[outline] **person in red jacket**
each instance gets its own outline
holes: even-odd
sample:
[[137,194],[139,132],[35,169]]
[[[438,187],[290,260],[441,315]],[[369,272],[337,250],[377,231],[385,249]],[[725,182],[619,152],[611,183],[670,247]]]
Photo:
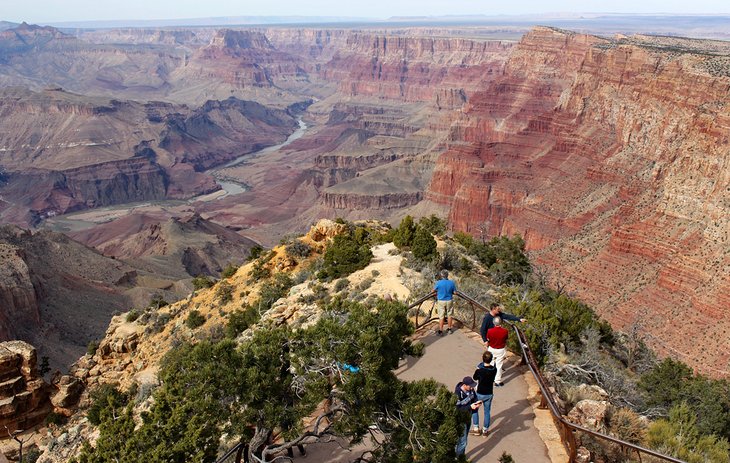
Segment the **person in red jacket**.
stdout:
[[493,364],[497,370],[496,376],[494,381],[496,386],[503,386],[502,378],[503,370],[502,368],[504,360],[506,356],[506,345],[509,333],[509,331],[502,326],[502,321],[501,317],[494,317],[493,321],[494,327],[488,330],[486,338],[487,338],[488,351],[492,353],[493,359]]

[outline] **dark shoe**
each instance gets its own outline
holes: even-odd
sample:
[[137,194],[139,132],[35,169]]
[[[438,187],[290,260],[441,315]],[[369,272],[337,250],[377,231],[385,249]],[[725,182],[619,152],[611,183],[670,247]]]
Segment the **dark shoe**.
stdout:
[[495,386],[499,387],[503,387],[504,385],[504,383],[502,382],[498,382],[500,383],[494,383]]
[[481,434],[483,437],[487,437],[489,433],[488,429],[486,428],[482,428],[481,433]]
[[440,330],[439,329],[436,333],[437,336],[442,336],[443,334],[444,333]]
[[452,329],[450,328],[448,328],[446,332],[448,333],[446,334],[450,334],[452,333]]

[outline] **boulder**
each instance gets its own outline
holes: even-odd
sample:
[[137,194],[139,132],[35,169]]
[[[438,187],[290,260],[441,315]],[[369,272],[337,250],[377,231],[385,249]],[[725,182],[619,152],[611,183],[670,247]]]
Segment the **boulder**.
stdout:
[[53,406],[59,408],[66,409],[77,404],[84,388],[83,383],[73,376],[69,375],[64,375],[56,385],[58,391],[51,399]]
[[586,399],[577,403],[569,413],[567,417],[569,421],[589,429],[602,432],[605,432],[607,428],[606,421],[607,414],[610,408],[610,403],[606,401],[599,401]]
[[591,463],[591,454],[589,450],[584,447],[580,447],[577,449],[575,463]]
[[7,350],[18,355],[21,360],[21,372],[24,377],[29,378],[37,376],[36,366],[37,368],[37,354],[35,348],[31,345],[23,341],[9,341],[2,344],[3,347]]
[[602,388],[596,385],[582,384],[576,387],[576,392],[582,397],[586,399],[599,400],[607,400],[609,397],[608,393]]

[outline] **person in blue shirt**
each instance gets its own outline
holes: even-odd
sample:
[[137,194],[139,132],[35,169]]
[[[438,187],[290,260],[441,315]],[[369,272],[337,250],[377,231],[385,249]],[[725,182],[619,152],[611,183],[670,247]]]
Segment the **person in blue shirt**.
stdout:
[[442,270],[440,273],[440,279],[435,284],[434,289],[437,294],[437,301],[436,303],[437,313],[439,317],[439,328],[437,335],[441,336],[443,334],[443,330],[446,317],[448,316],[448,333],[451,333],[453,325],[453,315],[454,311],[453,300],[453,295],[456,290],[456,285],[453,281],[448,279],[449,274],[447,270]]

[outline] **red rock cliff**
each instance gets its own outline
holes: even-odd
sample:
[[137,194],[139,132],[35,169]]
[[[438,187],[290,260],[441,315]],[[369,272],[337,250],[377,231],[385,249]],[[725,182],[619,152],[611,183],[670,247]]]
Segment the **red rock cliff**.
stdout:
[[[510,56],[504,74],[471,98],[464,117],[450,135],[450,148],[439,157],[427,195],[431,200],[450,207],[450,220],[456,229],[474,232],[486,226],[490,233],[522,233],[539,263],[555,268],[555,278],[567,283],[619,329],[637,321],[647,329],[650,344],[664,354],[679,355],[681,359],[712,374],[728,374],[730,353],[730,164],[730,116],[726,104],[730,88],[729,74],[722,64],[730,49],[717,44],[709,54],[704,43],[682,40],[654,42],[647,38],[612,41],[539,27],[526,36]],[[691,354],[676,345],[683,319],[702,334]]]

